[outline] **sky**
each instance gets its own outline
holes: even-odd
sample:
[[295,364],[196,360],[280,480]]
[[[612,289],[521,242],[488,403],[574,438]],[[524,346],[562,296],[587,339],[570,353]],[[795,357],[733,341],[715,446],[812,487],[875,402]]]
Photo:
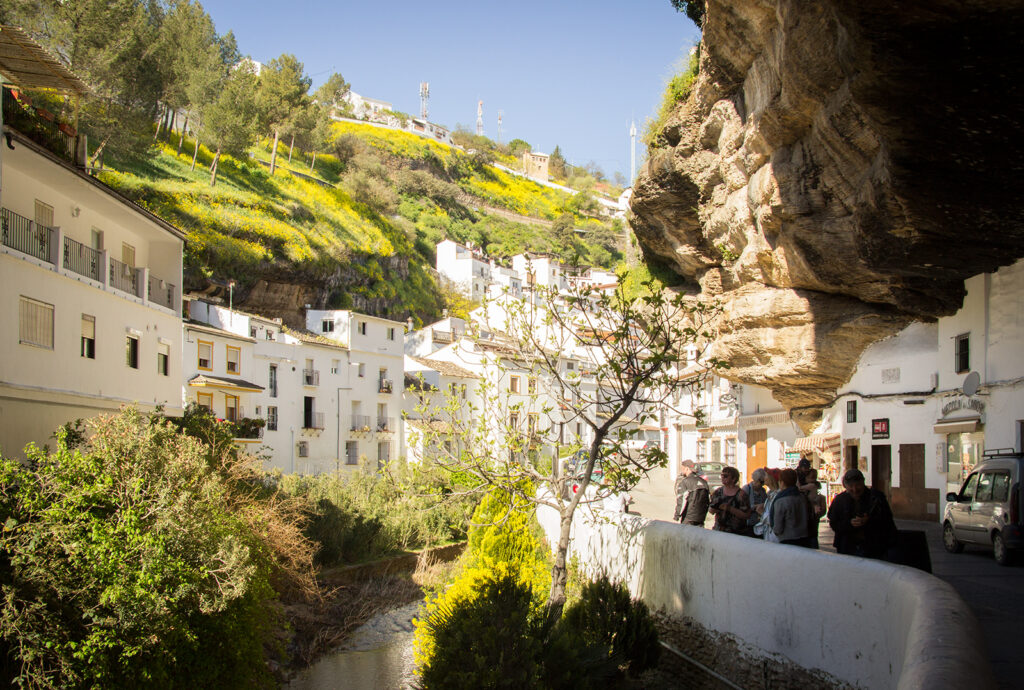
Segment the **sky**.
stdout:
[[611,179],[617,171],[629,180],[631,119],[637,121],[637,168],[645,155],[640,139],[644,121],[654,114],[668,79],[680,66],[700,35],[695,26],[666,0],[524,0],[507,2],[447,0],[428,2],[345,0],[328,3],[305,0],[276,1],[200,0],[221,34],[233,30],[242,53],[264,63],[286,52],[296,55],[317,87],[335,72],[341,73],[357,94],[391,102],[396,110],[417,116],[420,110],[419,83],[430,83],[429,120],[454,129],[459,123],[475,131],[478,101],[483,100],[484,135],[498,140],[498,112],[502,112],[501,142],[524,138],[535,151],[550,153],[557,144],[568,161],[579,166],[594,161]]

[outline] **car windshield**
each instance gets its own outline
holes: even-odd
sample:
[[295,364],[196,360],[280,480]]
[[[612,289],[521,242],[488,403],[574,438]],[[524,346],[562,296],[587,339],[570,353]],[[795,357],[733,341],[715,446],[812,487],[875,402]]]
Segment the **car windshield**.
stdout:
[[723,465],[720,463],[706,463],[701,465],[701,470],[705,472],[713,471],[717,471],[719,472],[723,469]]

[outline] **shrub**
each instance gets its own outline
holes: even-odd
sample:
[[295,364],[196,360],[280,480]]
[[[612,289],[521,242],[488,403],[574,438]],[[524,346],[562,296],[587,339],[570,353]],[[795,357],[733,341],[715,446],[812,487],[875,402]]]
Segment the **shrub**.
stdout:
[[661,132],[666,122],[678,103],[684,101],[689,95],[699,70],[699,44],[698,49],[690,55],[683,69],[670,78],[663,95],[661,103],[655,116],[646,121],[642,138],[645,145],[649,148],[654,148],[662,144]]
[[0,576],[4,600],[0,613],[0,639],[9,650],[20,684],[29,687],[168,687],[172,686],[229,687],[270,684],[262,653],[274,615],[266,603],[274,594],[271,577],[290,556],[274,549],[272,534],[303,542],[281,519],[249,498],[236,465],[212,467],[203,444],[164,422],[129,409],[116,416],[89,422],[90,436],[79,449],[71,448],[62,430],[52,455],[33,447],[29,453],[34,470],[0,459]]

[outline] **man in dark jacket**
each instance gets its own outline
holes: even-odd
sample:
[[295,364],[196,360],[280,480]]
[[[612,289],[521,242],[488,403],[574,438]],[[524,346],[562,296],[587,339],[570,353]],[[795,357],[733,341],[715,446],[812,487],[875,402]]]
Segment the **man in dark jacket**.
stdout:
[[695,473],[695,463],[691,460],[683,460],[680,466],[680,472],[675,482],[676,507],[675,508],[674,519],[688,525],[703,526],[708,511],[710,494],[707,482]]
[[896,543],[897,531],[891,509],[884,494],[880,491],[866,487],[864,476],[859,470],[850,469],[843,476],[844,492],[835,497],[828,511],[828,519],[835,536],[834,545],[838,553],[880,559],[884,559],[888,550]]

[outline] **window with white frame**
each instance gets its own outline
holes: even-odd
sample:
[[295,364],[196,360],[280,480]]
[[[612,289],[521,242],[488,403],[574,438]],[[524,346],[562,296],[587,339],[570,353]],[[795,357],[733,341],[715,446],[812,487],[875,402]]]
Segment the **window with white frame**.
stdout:
[[955,371],[958,373],[964,373],[970,371],[970,356],[969,333],[956,335],[955,344]]
[[276,431],[278,428],[278,408],[275,406],[268,406],[267,409],[266,428],[270,431]]
[[338,374],[340,367],[340,360],[336,359],[331,359],[331,374]]
[[510,376],[509,387],[509,392],[514,393],[520,393],[520,377],[515,375],[512,376]]
[[34,210],[34,220],[37,225],[41,225],[49,228],[54,226],[54,210],[52,206],[36,199]]
[[240,347],[226,346],[226,371],[230,374],[240,374]]
[[358,465],[358,441],[346,441],[346,465]]
[[52,350],[54,345],[54,306],[25,296],[20,296],[19,305],[19,342]]
[[213,342],[198,340],[197,345],[198,352],[197,361],[197,368],[203,370],[209,371],[212,370],[212,360]]
[[367,322],[363,321],[359,321],[357,325],[358,333],[361,335],[367,335]]
[[169,376],[170,344],[160,343],[158,345],[157,362],[157,371],[158,375]]
[[95,317],[91,315],[82,314],[80,353],[81,357],[95,359]]
[[130,333],[126,338],[126,365],[131,368],[135,369],[139,369],[140,344],[140,340],[139,336]]
[[322,333],[330,333],[334,331],[334,321],[331,319],[323,319],[321,323],[321,329]]

